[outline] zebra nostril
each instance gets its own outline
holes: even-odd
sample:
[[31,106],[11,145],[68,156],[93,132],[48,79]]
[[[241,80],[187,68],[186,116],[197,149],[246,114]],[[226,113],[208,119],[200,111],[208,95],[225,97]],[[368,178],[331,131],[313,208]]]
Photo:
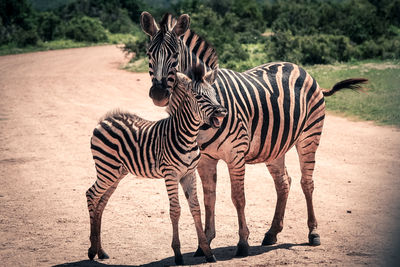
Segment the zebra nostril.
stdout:
[[226,116],[227,112],[227,109],[223,107],[218,107],[218,109],[217,107],[213,113],[213,116],[218,117],[222,117]]
[[162,85],[162,81],[160,81],[156,79],[155,80],[154,78],[153,83],[155,86],[159,86]]

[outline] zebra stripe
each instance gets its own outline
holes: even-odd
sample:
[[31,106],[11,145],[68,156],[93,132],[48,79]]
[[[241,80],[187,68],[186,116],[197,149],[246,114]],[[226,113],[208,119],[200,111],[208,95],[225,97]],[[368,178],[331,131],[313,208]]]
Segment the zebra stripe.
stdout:
[[[198,139],[202,155],[198,167],[198,171],[201,177],[205,196],[206,216],[205,231],[209,244],[215,236],[215,209],[216,163],[221,159],[227,163],[229,169],[233,202],[237,210],[239,226],[239,238],[237,256],[248,256],[248,238],[249,234],[244,213],[245,202],[244,193],[244,184],[245,164],[265,163],[274,180],[278,197],[273,222],[266,234],[262,244],[267,245],[275,243],[277,234],[282,230],[284,213],[291,180],[286,170],[284,161],[286,152],[296,145],[302,173],[301,184],[306,198],[308,215],[309,241],[312,245],[320,245],[319,236],[316,231],[317,225],[312,202],[312,193],[314,188],[312,176],[315,164],[315,153],[318,147],[325,115],[325,104],[324,97],[344,88],[358,89],[359,85],[368,80],[362,78],[345,80],[338,83],[330,90],[321,89],[318,84],[305,70],[294,64],[286,62],[276,62],[262,65],[241,73],[225,69],[220,69],[214,86],[221,104],[228,109],[228,116],[224,119],[220,128],[216,130],[203,126],[199,134]],[[189,29],[184,35],[176,36],[176,41],[169,38],[152,40],[150,46],[160,49],[150,51],[149,59],[155,68],[164,68],[166,72],[180,71],[184,72],[197,62],[214,64],[206,56],[211,46]],[[166,62],[168,43],[174,43],[174,54],[178,53],[178,65],[174,71]],[[167,37],[167,32],[156,33]],[[164,57],[164,61],[158,59],[157,55]],[[199,249],[196,254],[202,254]]]
[[198,235],[199,245],[205,252],[207,261],[215,261],[202,228],[200,210],[197,198],[195,169],[200,159],[200,153],[196,140],[200,126],[205,122],[209,122],[217,112],[219,116],[223,109],[216,100],[214,89],[209,84],[213,82],[208,78],[216,76],[211,72],[199,78],[201,80],[193,80],[181,73],[177,74],[179,82],[172,95],[173,103],[180,103],[170,110],[170,117],[154,122],[145,120],[136,115],[125,112],[117,111],[112,112],[103,117],[93,132],[91,140],[91,148],[97,174],[97,181],[86,191],[91,227],[91,246],[87,254],[91,260],[98,254],[99,258],[107,258],[108,256],[101,247],[100,232],[102,213],[109,198],[116,188],[119,181],[129,173],[140,177],[157,178],[164,178],[170,203],[170,215],[173,227],[173,238],[172,245],[175,255],[176,264],[183,264],[177,227],[180,214],[180,208],[178,196],[178,183],[181,183],[189,204]]

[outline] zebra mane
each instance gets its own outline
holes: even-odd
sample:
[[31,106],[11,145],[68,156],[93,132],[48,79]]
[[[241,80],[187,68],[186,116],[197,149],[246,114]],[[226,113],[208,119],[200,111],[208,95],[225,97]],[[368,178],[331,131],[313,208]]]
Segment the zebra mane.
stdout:
[[160,22],[159,21],[160,30],[165,33],[165,32],[170,31],[172,31],[177,22],[177,20],[169,13],[165,13]]
[[191,53],[195,55],[206,67],[211,69],[215,69],[219,67],[218,61],[218,57],[216,51],[210,43],[190,29],[188,29],[184,35],[180,37],[183,43]]
[[205,74],[205,69],[203,64],[201,63],[199,63],[194,66],[188,69],[190,70],[187,71],[187,75],[192,81],[201,82]]
[[100,118],[98,123],[103,122],[101,121],[112,119],[122,120],[129,121],[127,120],[134,121],[145,121],[144,119],[135,114],[129,113],[131,112],[124,111],[120,109],[115,109],[108,112]]

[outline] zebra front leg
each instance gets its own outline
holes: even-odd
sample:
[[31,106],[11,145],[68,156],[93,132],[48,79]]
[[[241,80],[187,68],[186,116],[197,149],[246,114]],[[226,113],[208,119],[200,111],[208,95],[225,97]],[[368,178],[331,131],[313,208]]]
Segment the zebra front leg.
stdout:
[[216,262],[216,257],[212,254],[211,249],[207,241],[206,236],[203,230],[201,218],[201,213],[199,204],[197,196],[196,183],[196,176],[194,172],[193,172],[180,179],[180,182],[183,189],[189,205],[190,210],[194,220],[195,225],[198,238],[199,245],[199,249],[205,254],[206,260],[208,262]]
[[299,157],[302,176],[301,179],[301,186],[306,199],[308,218],[307,222],[309,230],[308,238],[309,240],[309,244],[313,246],[317,246],[321,244],[320,237],[317,231],[317,222],[314,211],[313,206],[312,196],[314,188],[313,173],[315,165],[315,153],[318,147],[320,135],[315,138],[309,138],[302,142],[299,142],[296,146]]
[[[217,172],[216,168],[218,160],[213,159],[208,156],[202,153],[197,169],[202,182],[203,191],[204,195],[205,213],[205,233],[207,240],[209,246],[216,235],[215,224],[215,212],[216,192]],[[195,257],[204,256],[205,255],[200,246],[194,254]]]
[[[114,171],[113,177],[108,177],[104,176],[103,172],[97,170],[98,177],[95,183],[92,187],[88,189],[86,193],[90,218],[90,237],[91,245],[88,251],[88,256],[91,261],[97,254],[99,259],[105,259],[109,258],[106,252],[102,249],[101,242],[101,224],[102,214],[107,203],[110,197],[115,190],[119,182],[127,173],[124,170],[124,173],[117,172],[117,170]],[[116,177],[120,177],[116,179]]]
[[174,177],[170,176],[165,178],[165,182],[169,200],[170,208],[170,217],[172,225],[173,231],[173,235],[172,242],[171,246],[174,252],[175,258],[175,264],[179,265],[183,265],[184,263],[180,248],[179,231],[178,227],[180,215],[181,210],[179,202],[178,187],[178,180]]
[[228,164],[228,166],[231,182],[231,197],[234,205],[237,211],[239,227],[239,241],[237,245],[237,249],[236,254],[237,257],[244,257],[248,256],[249,247],[248,243],[249,231],[247,225],[244,211],[246,202],[245,199],[244,185],[245,167],[244,157],[237,156],[239,162],[233,165]]
[[285,165],[285,156],[281,157],[269,163],[267,163],[267,167],[274,181],[277,194],[277,200],[276,204],[274,217],[270,229],[266,233],[262,242],[262,246],[275,244],[277,241],[277,234],[282,231],[283,227],[283,222],[285,211],[287,201],[291,183],[291,179],[288,174]]

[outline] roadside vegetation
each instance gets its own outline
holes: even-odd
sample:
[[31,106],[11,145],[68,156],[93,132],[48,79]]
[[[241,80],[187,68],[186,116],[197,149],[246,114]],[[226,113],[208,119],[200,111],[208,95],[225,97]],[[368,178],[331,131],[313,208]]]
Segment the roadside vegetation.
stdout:
[[133,42],[140,36],[144,37],[138,24],[132,21],[138,22],[144,5],[140,1],[122,0],[113,1],[101,0],[79,0],[75,1],[69,0],[46,1],[32,0],[37,8],[33,7],[31,1],[27,0],[2,0],[0,3],[0,55],[56,49],[108,44],[119,44]]
[[122,44],[121,48],[133,58],[125,69],[136,71],[147,71],[148,65],[146,54],[148,38],[140,29],[139,19],[142,11],[149,11],[158,21],[166,11],[176,15],[187,13],[191,18],[191,28],[214,46],[218,53],[221,67],[242,71],[266,62],[277,61],[288,61],[302,65],[313,75],[322,86],[329,87],[339,80],[351,77],[366,77],[370,80],[367,93],[343,92],[327,99],[327,109],[368,120],[374,120],[380,123],[400,126],[400,73],[399,69],[400,51],[400,0],[221,0],[217,1],[209,0],[111,0],[1,0],[0,5],[0,55],[66,48],[108,44]]
[[370,121],[374,121],[382,125],[393,125],[400,127],[400,61],[382,61],[370,60],[367,61],[329,65],[317,65],[304,67],[318,82],[321,87],[329,89],[337,82],[352,77],[364,77],[369,79],[364,91],[360,91],[344,90],[332,96],[325,98],[328,110],[351,117]]

